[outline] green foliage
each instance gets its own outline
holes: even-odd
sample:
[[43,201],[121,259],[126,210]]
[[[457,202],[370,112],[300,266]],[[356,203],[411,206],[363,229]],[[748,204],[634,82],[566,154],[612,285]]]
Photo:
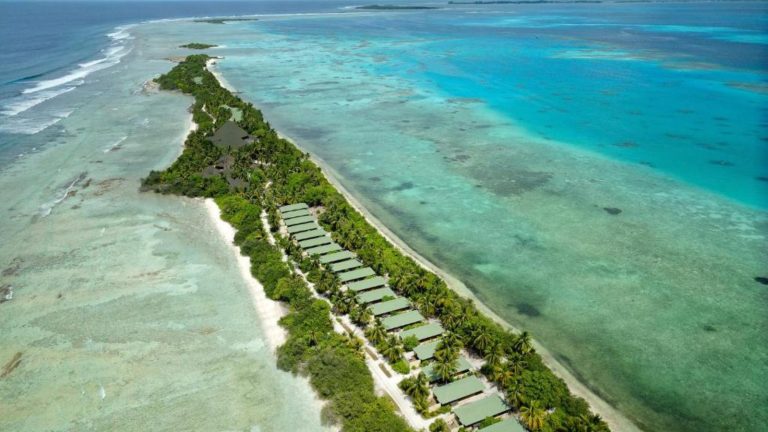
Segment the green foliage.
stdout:
[[189,44],[180,45],[180,48],[195,49],[200,50],[217,47],[218,46],[213,44],[197,43],[187,43]]
[[410,368],[406,360],[402,358],[401,359],[391,365],[393,370],[401,374],[407,374],[410,372]]
[[501,421],[501,419],[498,419],[494,417],[487,417],[479,423],[477,424],[478,429],[482,429],[482,428],[490,426]]
[[420,343],[419,339],[415,336],[411,335],[403,339],[403,345],[406,351],[413,351],[414,348],[420,344]]
[[429,430],[431,432],[450,432],[450,428],[448,426],[442,418],[436,420],[430,425]]
[[[318,220],[325,229],[334,233],[334,240],[354,253],[378,273],[389,277],[390,285],[398,294],[409,298],[425,316],[439,319],[455,338],[446,349],[441,368],[446,375],[455,367],[455,352],[462,346],[486,358],[494,367],[484,369],[490,378],[502,385],[515,382],[519,401],[538,401],[544,406],[555,409],[555,415],[547,416],[547,428],[568,430],[568,426],[588,419],[602,431],[605,423],[592,417],[587,405],[569,393],[568,387],[546,367],[532,347],[530,336],[514,334],[480,313],[471,301],[460,297],[437,276],[423,268],[392,245],[329,183],[318,166],[290,142],[279,137],[257,109],[222,88],[205,66],[208,56],[193,55],[156,80],[162,89],[181,91],[194,97],[192,115],[199,128],[187,137],[183,153],[167,170],[151,173],[142,183],[142,189],[193,196],[216,197],[225,218],[238,229],[236,241],[243,253],[251,257],[253,275],[261,281],[268,296],[288,302],[292,311],[282,322],[289,330],[289,339],[278,351],[278,365],[288,371],[308,371],[314,387],[325,389],[323,394],[332,401],[333,418],[340,419],[344,430],[408,430],[402,420],[394,414],[390,402],[375,397],[370,386],[361,381],[355,383],[359,391],[343,385],[335,386],[324,381],[349,368],[350,382],[358,379],[354,369],[366,367],[357,349],[344,337],[329,331],[331,321],[326,307],[309,298],[308,286],[292,277],[292,268],[282,261],[279,250],[266,242],[265,233],[258,216],[264,208],[273,231],[279,219],[275,208],[284,203],[302,202],[324,208]],[[239,109],[244,114],[239,123],[256,141],[228,155],[236,160],[230,175],[246,183],[245,189],[235,190],[223,175],[203,176],[202,171],[225,154],[206,139],[232,112],[224,106]],[[353,299],[340,294],[338,282],[333,275],[317,270],[317,265],[292,251],[288,240],[278,238],[279,245],[297,258],[300,267],[309,272],[317,291],[328,295],[339,314],[354,311],[356,320],[364,324],[365,318]],[[376,326],[368,325],[367,332],[382,338],[369,338],[392,365],[401,362],[403,353],[403,343],[377,334]],[[346,390],[365,393],[343,394]],[[330,364],[338,365],[332,372]]]

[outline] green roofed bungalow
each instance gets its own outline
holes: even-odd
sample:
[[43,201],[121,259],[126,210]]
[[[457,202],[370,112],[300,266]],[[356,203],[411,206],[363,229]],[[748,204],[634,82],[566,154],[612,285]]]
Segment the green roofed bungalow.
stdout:
[[483,420],[488,417],[494,417],[509,410],[509,408],[501,397],[497,393],[483,399],[458,407],[454,408],[453,412],[455,413],[461,425],[466,426],[471,426]]
[[314,230],[306,231],[293,235],[294,239],[298,241],[302,241],[311,239],[324,236],[328,233],[321,229],[316,229]]
[[442,334],[444,330],[440,324],[436,323],[429,323],[412,329],[406,330],[400,333],[400,338],[404,339],[412,335],[416,337],[420,341],[424,341],[433,338]]
[[[457,367],[454,375],[464,374],[472,369],[471,365],[467,359],[463,357],[459,357],[457,361]],[[440,379],[439,375],[433,370],[434,363],[430,363],[430,364],[422,368],[422,372],[428,377],[429,382],[434,382]]]
[[414,310],[410,310],[399,314],[387,317],[382,320],[382,323],[386,330],[392,330],[404,327],[408,325],[414,324],[424,320],[424,318],[419,312]]
[[306,231],[321,229],[316,223],[312,222],[313,223],[306,223],[304,224],[287,227],[287,230],[289,234],[295,234]]
[[359,292],[371,289],[385,286],[386,282],[384,278],[380,276],[375,277],[356,282],[349,283],[347,286],[351,291]]
[[284,213],[297,210],[306,209],[308,208],[308,205],[304,203],[296,203],[298,204],[287,205],[280,207],[279,210],[281,214]]
[[335,243],[333,243],[326,245],[312,248],[304,250],[310,255],[321,255],[342,250],[341,246]]
[[283,213],[281,215],[284,220],[286,220],[298,217],[307,216],[311,216],[310,212],[306,209],[300,209],[302,210],[297,210],[289,212]]
[[328,236],[320,237],[302,241],[299,242],[299,246],[303,249],[306,249],[329,244],[332,243],[332,239]]
[[355,258],[357,256],[353,252],[347,251],[343,251],[335,253],[326,255],[320,258],[320,264],[328,264],[341,261],[345,261],[349,259]]
[[445,385],[433,388],[433,393],[438,402],[442,405],[450,404],[482,392],[485,387],[480,379],[473,375],[471,375]]
[[375,304],[370,307],[371,312],[374,316],[378,316],[388,314],[397,311],[409,308],[411,304],[409,300],[400,296],[399,298],[394,299]]
[[510,417],[500,422],[486,427],[479,430],[478,432],[526,432],[525,430],[515,417]]
[[357,301],[362,304],[367,304],[376,302],[381,300],[385,297],[396,297],[395,293],[388,287],[383,287],[385,288],[381,288],[367,291],[357,295]]
[[311,216],[304,216],[295,218],[292,219],[284,220],[285,225],[289,227],[291,226],[303,224],[308,223],[315,222],[315,219]]
[[422,361],[430,359],[434,357],[434,354],[440,342],[438,339],[434,341],[421,343],[417,346],[413,350],[418,359]]
[[374,276],[375,272],[369,267],[364,267],[366,268],[358,269],[338,274],[338,276],[341,282],[344,283],[361,279],[366,278],[370,276]]
[[331,271],[335,273],[347,271],[364,266],[361,262],[355,259],[351,259],[336,263],[330,264]]

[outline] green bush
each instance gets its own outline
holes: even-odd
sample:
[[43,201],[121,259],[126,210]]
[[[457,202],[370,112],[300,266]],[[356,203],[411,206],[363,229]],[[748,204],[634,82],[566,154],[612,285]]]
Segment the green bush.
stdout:
[[401,374],[407,374],[410,372],[410,368],[408,364],[405,360],[406,359],[400,359],[400,360],[391,365],[392,369],[397,372]]

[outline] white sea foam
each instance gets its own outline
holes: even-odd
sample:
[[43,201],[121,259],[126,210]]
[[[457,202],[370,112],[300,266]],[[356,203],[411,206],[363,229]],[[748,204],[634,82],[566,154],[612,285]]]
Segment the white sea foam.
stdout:
[[85,179],[87,176],[87,172],[82,172],[77,177],[67,184],[67,186],[59,190],[55,197],[51,201],[47,202],[40,206],[38,213],[39,216],[44,218],[50,215],[53,209],[67,198],[72,190],[76,187],[78,183]]
[[78,80],[82,81],[86,77],[94,72],[113,66],[119,63],[122,58],[130,52],[130,48],[123,45],[116,45],[103,50],[105,57],[100,59],[78,65],[78,68],[64,76],[39,82],[33,87],[23,90],[21,94],[31,94],[61,86]]
[[36,82],[33,86],[23,90],[20,94],[1,107],[0,114],[7,117],[0,124],[0,132],[29,135],[37,133],[55,124],[70,115],[72,111],[52,113],[39,113],[30,116],[20,115],[43,103],[73,90],[84,83],[87,76],[97,71],[105,69],[118,64],[124,56],[131,52],[131,47],[125,43],[128,39],[133,39],[128,30],[132,26],[120,26],[106,36],[112,39],[112,44],[102,50],[102,58],[78,64],[76,68],[63,76]]
[[11,102],[3,106],[3,110],[0,113],[10,117],[15,116],[28,110],[48,100],[73,90],[83,82],[76,82],[74,86],[65,87],[58,89],[54,89],[38,93],[33,96],[24,96],[24,95],[11,99]]
[[65,111],[63,112],[55,113],[45,119],[35,118],[23,118],[19,117],[0,123],[0,132],[14,134],[33,135],[42,131],[64,119],[70,116],[73,111]]
[[81,80],[92,73],[109,67],[119,63],[122,57],[129,53],[131,49],[123,42],[133,38],[127,30],[132,26],[120,26],[113,32],[106,35],[112,39],[112,45],[102,50],[104,57],[88,62],[78,64],[78,68],[61,77],[40,81],[33,87],[23,90],[21,94],[30,94],[57,87],[74,81]]
[[117,150],[120,146],[120,144],[126,140],[128,136],[123,136],[107,148],[103,150],[104,153],[108,153]]

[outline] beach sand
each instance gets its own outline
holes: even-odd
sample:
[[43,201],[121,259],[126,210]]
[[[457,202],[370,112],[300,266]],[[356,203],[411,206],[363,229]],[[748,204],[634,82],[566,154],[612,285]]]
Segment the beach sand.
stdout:
[[213,199],[205,199],[203,202],[210,219],[220,237],[228,246],[239,267],[242,278],[247,284],[249,288],[253,305],[258,314],[267,343],[271,351],[275,353],[278,347],[287,341],[287,333],[278,323],[280,319],[288,313],[281,303],[268,298],[261,283],[250,274],[250,258],[240,254],[239,248],[233,244],[236,231],[232,226],[220,218],[220,210]]
[[[301,146],[289,136],[277,131],[280,137],[289,141],[303,152],[309,154],[312,161],[320,167],[327,180],[339,190],[356,210],[392,244],[423,267],[444,279],[449,287],[463,297],[471,299],[480,311],[504,327],[520,333],[520,330],[509,324],[476,298],[464,283],[443,269],[438,267],[415,251],[374,216],[344,187],[340,180],[341,176],[322,160]],[[639,428],[613,406],[593,392],[586,384],[580,381],[543,346],[534,339],[533,344],[536,350],[542,357],[545,363],[554,373],[565,381],[572,393],[586,400],[594,412],[602,417],[614,432],[640,432]],[[223,59],[218,58],[207,61],[207,68],[217,79],[224,88],[235,93],[237,91],[223,77],[216,69],[216,61]]]

